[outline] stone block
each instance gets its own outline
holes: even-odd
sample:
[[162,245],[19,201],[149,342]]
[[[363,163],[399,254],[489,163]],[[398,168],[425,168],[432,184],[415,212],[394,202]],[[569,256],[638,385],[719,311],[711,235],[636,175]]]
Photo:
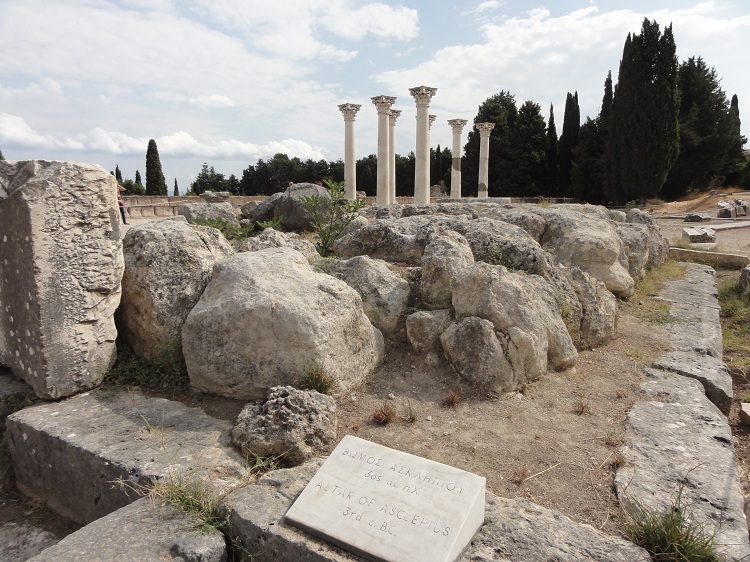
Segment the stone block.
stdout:
[[178,477],[210,481],[211,487],[225,492],[244,478],[244,459],[231,448],[231,422],[212,418],[197,409],[164,399],[148,397],[137,391],[98,391],[82,394],[60,402],[36,405],[9,415],[7,422],[10,450],[19,490],[45,504],[53,511],[74,521],[85,524],[104,516],[138,499],[139,495],[134,489],[160,479]]
[[701,243],[716,242],[716,234],[713,229],[706,227],[690,227],[688,228],[683,228],[682,235],[683,239],[690,243]]
[[42,161],[0,161],[0,365],[7,365],[16,376],[28,382],[40,398],[58,399],[98,386],[116,357],[114,313],[120,301],[120,283],[124,269],[115,179],[98,165]]
[[717,215],[718,218],[736,218],[737,214],[736,207],[723,207],[718,210]]
[[228,560],[224,535],[216,529],[198,529],[195,521],[179,509],[160,500],[153,501],[145,497],[87,525],[29,560],[36,562],[73,562],[83,560],[121,561],[130,560],[137,561],[180,560],[186,562],[223,562]]

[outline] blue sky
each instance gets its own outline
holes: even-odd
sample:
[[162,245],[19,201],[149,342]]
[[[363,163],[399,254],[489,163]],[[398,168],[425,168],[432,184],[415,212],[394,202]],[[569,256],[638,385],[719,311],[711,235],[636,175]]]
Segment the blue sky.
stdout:
[[379,95],[397,96],[395,108],[403,111],[396,128],[396,151],[405,154],[414,149],[416,109],[407,89],[421,84],[438,88],[429,112],[438,116],[431,130],[431,145],[451,146],[451,130],[446,121],[457,117],[472,121],[481,102],[503,89],[514,93],[519,104],[528,99],[539,103],[546,119],[553,103],[558,133],[561,129],[566,92],[578,91],[582,117],[597,115],[607,72],[611,69],[615,81],[626,34],[639,31],[644,16],[666,25],[672,23],[680,60],[699,55],[716,70],[727,96],[738,94],[744,135],[750,136],[750,74],[746,70],[746,41],[750,34],[750,4],[747,0],[671,1],[576,0],[451,2],[446,0],[377,1],[351,0],[0,0],[0,148],[7,159],[50,159],[97,163],[112,171],[117,163],[126,178],[134,178],[136,168],[145,176],[145,154],[149,138],[156,138],[170,193],[175,177],[183,193],[205,162],[228,175],[281,151],[297,157],[332,160],[343,158],[344,122],[336,105],[347,102],[363,104],[355,124],[358,158],[377,152],[377,113],[369,98]]

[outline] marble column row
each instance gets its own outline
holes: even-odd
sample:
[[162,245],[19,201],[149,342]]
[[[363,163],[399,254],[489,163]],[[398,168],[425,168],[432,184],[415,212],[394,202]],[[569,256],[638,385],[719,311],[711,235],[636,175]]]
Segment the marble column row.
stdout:
[[[395,97],[381,95],[370,98],[377,109],[378,117],[377,186],[376,202],[380,206],[386,206],[395,203],[395,124],[402,111],[391,109],[396,100]],[[409,89],[410,93],[415,100],[417,111],[414,202],[421,205],[430,204],[429,168],[430,160],[430,148],[429,133],[436,116],[429,114],[429,104],[438,89],[424,86]],[[338,106],[344,117],[345,125],[345,156],[344,161],[345,191],[347,200],[356,198],[356,162],[354,132],[354,120],[362,105],[347,103]],[[461,133],[468,120],[454,119],[448,121],[453,131],[451,186],[451,198],[461,198]],[[487,197],[487,181],[489,134],[495,124],[489,123],[476,123],[480,136],[479,197]]]

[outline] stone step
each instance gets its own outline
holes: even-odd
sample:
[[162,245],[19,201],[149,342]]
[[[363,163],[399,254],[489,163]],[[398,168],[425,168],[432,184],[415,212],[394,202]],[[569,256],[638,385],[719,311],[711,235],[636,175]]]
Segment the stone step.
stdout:
[[149,497],[144,497],[89,524],[33,557],[29,561],[38,562],[116,561],[142,561],[181,560],[187,562],[223,562],[227,560],[227,550],[224,536],[219,530],[198,528],[195,521],[175,507],[160,500],[152,501]]
[[246,475],[244,458],[231,447],[231,422],[212,418],[202,411],[170,400],[149,397],[137,391],[99,389],[56,403],[44,403],[24,409],[9,416],[7,426],[11,454],[19,490],[45,504],[53,511],[76,522],[87,524],[115,511],[141,497],[135,489],[166,478],[194,479],[207,482],[218,493],[225,492],[242,482]]
[[682,237],[691,243],[700,243],[715,242],[716,238],[715,230],[710,227],[686,227],[688,228],[683,228]]

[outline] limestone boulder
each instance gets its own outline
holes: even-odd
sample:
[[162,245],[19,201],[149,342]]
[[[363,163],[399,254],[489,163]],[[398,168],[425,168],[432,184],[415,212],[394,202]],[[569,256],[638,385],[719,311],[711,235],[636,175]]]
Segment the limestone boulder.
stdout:
[[443,310],[418,311],[406,317],[406,329],[408,339],[413,349],[420,353],[425,353],[436,352],[440,350],[440,335],[452,324],[452,312],[448,309]]
[[382,333],[370,323],[362,308],[362,300],[357,292],[342,281],[313,269],[302,254],[290,248],[274,248],[253,252],[244,252],[230,257],[214,265],[212,278],[198,303],[189,314],[182,330],[183,351],[192,387],[198,390],[237,398],[256,399],[265,397],[269,388],[281,385],[298,386],[302,375],[313,366],[321,368],[344,388],[362,381],[375,367],[382,357],[384,347]]
[[0,161],[0,364],[9,367],[15,375],[29,383],[40,398],[57,399],[90,389],[99,385],[116,358],[114,313],[120,302],[120,284],[124,268],[115,179],[99,165],[41,161]]
[[444,232],[433,234],[425,247],[421,261],[422,266],[421,289],[422,301],[427,309],[443,309],[451,306],[452,291],[456,276],[464,269],[474,264],[474,258],[471,248],[465,238],[456,232],[448,230]]
[[410,284],[398,274],[390,270],[383,260],[376,260],[366,256],[358,256],[347,260],[331,260],[326,263],[325,268],[326,272],[342,280],[357,291],[362,299],[363,309],[372,324],[380,330],[386,337],[399,337],[403,335],[404,329],[404,316],[411,294]]
[[317,262],[321,257],[312,243],[301,238],[298,234],[291,232],[283,232],[270,228],[266,228],[256,236],[252,237],[234,240],[230,243],[237,252],[252,251],[257,251],[262,249],[282,247],[289,247],[302,253],[311,264]]
[[512,363],[509,348],[509,339],[501,333],[497,334],[492,323],[482,318],[470,316],[450,325],[448,329],[439,337],[445,357],[458,372],[464,381],[493,392],[508,392],[516,389],[522,374],[520,365]]
[[282,192],[277,192],[260,202],[255,208],[249,218],[254,222],[263,222],[268,221],[274,218],[275,214],[274,215],[275,207],[279,199],[282,195]]
[[239,221],[230,202],[206,202],[204,203],[184,203],[180,208],[178,213],[186,218],[189,223],[194,223],[199,220],[222,220],[234,225],[239,226]]
[[[581,309],[580,327],[576,344],[577,349],[591,349],[604,344],[614,338],[617,329],[618,311],[617,300],[602,282],[592,277],[577,267],[560,268],[574,291]],[[566,320],[566,313],[563,309],[563,319]],[[566,307],[566,301],[562,301],[561,306]],[[574,332],[569,329],[572,337]]]
[[243,204],[240,208],[240,217],[244,219],[251,219],[253,216],[255,211],[259,205],[259,201],[249,201]]
[[669,241],[662,235],[657,223],[649,214],[642,211],[639,209],[635,208],[629,210],[626,216],[626,222],[630,224],[640,224],[646,226],[648,233],[647,243],[648,253],[648,259],[646,265],[647,269],[658,267],[666,261],[669,253]]
[[271,457],[278,458],[280,463],[287,466],[296,466],[313,457],[317,450],[324,449],[336,440],[337,419],[335,402],[332,397],[313,391],[301,390],[288,386],[272,387],[267,401],[259,405],[247,404],[239,415],[232,431],[233,442],[247,458],[260,457]]
[[603,283],[615,296],[626,297],[632,295],[634,288],[634,281],[628,270],[629,265],[625,247],[612,222],[608,220],[605,209],[603,215],[578,209],[548,208],[539,211],[546,220],[547,227],[540,241],[542,247],[554,254],[564,265],[578,267]]
[[297,183],[289,186],[277,200],[274,209],[274,216],[280,216],[284,229],[297,231],[310,230],[312,226],[310,219],[300,198],[304,197],[317,196],[321,198],[321,204],[326,205],[330,200],[330,196],[327,189],[320,185],[309,183]]
[[210,278],[212,269],[216,262],[234,253],[229,244],[219,231],[213,228],[189,224],[183,215],[131,227],[123,240],[125,271],[122,282],[122,300],[120,308],[121,327],[135,354],[152,359],[178,343],[182,325],[191,309],[198,301]]
[[506,353],[519,382],[536,379],[546,372],[548,366],[558,371],[574,366],[577,359],[577,352],[561,317],[550,310],[546,302],[534,291],[528,290],[527,274],[511,273],[503,266],[494,266],[484,263],[478,263],[459,274],[453,293],[453,305],[456,317],[460,319],[471,316],[482,318],[491,322],[496,332],[507,339]]
[[640,280],[645,276],[647,264],[649,263],[649,232],[647,227],[642,224],[635,223],[615,222],[615,227],[625,247],[628,264],[628,271],[631,277],[635,280]]

